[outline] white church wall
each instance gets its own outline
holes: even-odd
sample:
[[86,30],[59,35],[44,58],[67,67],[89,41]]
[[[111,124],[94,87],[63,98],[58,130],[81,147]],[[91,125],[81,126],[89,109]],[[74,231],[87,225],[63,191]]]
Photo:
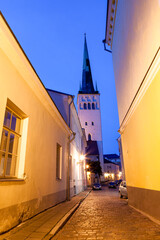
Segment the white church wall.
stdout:
[[[91,140],[96,141],[102,141],[101,119],[100,106],[100,98],[99,94],[79,94],[78,97],[78,113],[81,123],[82,127],[85,128],[87,141],[88,139],[88,135],[91,134]],[[91,104],[91,109],[88,108],[88,104]],[[95,108],[96,109],[92,109],[92,104],[94,104]],[[86,105],[86,109],[84,109],[85,107],[85,103]]]

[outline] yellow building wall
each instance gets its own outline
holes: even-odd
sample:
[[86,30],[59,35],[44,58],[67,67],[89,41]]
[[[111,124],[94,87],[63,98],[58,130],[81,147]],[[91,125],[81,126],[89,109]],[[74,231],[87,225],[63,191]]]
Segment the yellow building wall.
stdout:
[[160,19],[160,0],[118,0],[117,7],[113,37],[112,50],[113,63],[116,86],[117,102],[118,104],[119,120],[121,126],[122,121],[147,71],[159,47],[160,31],[159,25]]
[[[22,221],[51,206],[66,199],[67,175],[68,143],[68,139],[71,132],[44,88],[13,36],[0,15],[0,140],[1,138],[2,130],[7,99],[11,100],[14,104],[26,114],[28,127],[26,129],[26,151],[21,153],[19,157],[24,156],[24,167],[22,166],[21,179],[25,174],[25,178],[20,181],[12,181],[0,180],[0,233],[9,229]],[[56,146],[58,142],[62,147],[62,180],[56,180]]]
[[160,108],[159,110],[160,102],[160,69],[159,71],[148,89],[128,123],[122,134],[122,141],[124,161],[126,175],[127,185],[129,186],[160,191],[160,183],[159,179],[160,173]]

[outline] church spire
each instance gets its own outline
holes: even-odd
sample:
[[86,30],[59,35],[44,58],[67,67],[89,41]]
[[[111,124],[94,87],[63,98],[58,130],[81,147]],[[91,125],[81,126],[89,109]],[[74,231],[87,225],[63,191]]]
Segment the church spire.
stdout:
[[92,94],[93,93],[97,93],[94,88],[94,85],[93,84],[91,71],[90,64],[88,51],[86,37],[86,33],[84,36],[84,49],[83,60],[83,64],[82,81],[82,85],[80,91],[79,89],[79,93],[88,93]]

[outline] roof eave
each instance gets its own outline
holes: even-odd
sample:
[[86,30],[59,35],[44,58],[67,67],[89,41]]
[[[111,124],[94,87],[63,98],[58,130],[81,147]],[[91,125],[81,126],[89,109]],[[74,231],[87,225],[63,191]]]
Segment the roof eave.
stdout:
[[104,42],[108,44],[112,50],[112,48],[113,37],[114,31],[115,22],[116,14],[118,0],[108,0],[107,3],[107,9],[106,26],[105,38]]

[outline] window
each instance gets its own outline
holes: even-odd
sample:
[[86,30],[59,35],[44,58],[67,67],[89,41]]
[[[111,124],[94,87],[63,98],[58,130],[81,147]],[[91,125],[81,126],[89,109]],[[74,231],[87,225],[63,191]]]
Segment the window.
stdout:
[[79,105],[80,109],[83,109],[83,106],[81,102]]
[[92,104],[92,108],[94,111],[95,108],[95,104],[93,102]]
[[85,122],[86,127],[87,126],[87,122]]
[[91,141],[91,134],[88,134],[88,141]]
[[84,103],[84,109],[87,109],[87,105],[88,104]]
[[90,111],[91,107],[91,103],[88,103],[88,108]]
[[21,138],[20,131],[21,118],[13,111],[9,108],[7,106],[5,113],[3,127],[2,135],[1,139],[0,150],[0,178],[15,177],[16,175],[16,169],[18,153],[18,146],[20,138]]
[[92,122],[92,126],[94,126],[94,122]]
[[56,158],[56,178],[60,180],[61,178],[62,180],[62,148],[57,142],[57,151],[56,155],[57,153]]

